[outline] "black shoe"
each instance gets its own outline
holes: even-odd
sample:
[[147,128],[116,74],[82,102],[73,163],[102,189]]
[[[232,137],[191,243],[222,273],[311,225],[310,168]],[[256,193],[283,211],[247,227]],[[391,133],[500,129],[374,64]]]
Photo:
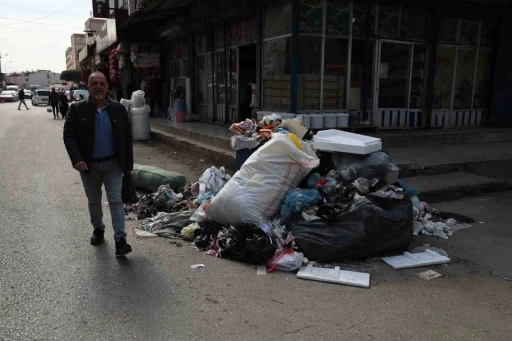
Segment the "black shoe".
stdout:
[[125,238],[121,238],[118,242],[115,243],[116,251],[115,255],[118,256],[123,256],[131,252],[132,250],[131,246],[128,244],[127,243]]
[[94,229],[93,234],[90,241],[91,245],[96,246],[97,246],[103,243],[104,241],[104,230],[97,228],[98,229]]

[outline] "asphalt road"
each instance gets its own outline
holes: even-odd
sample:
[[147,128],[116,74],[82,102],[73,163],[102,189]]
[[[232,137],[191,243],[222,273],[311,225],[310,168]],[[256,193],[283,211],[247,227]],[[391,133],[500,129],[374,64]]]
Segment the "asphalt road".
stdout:
[[[485,219],[486,225],[475,225],[469,233],[461,232],[448,241],[453,262],[446,266],[430,267],[444,276],[429,282],[419,279],[416,274],[427,269],[395,271],[378,261],[372,262],[369,267],[354,265],[356,270],[371,272],[372,288],[365,289],[299,280],[289,273],[278,273],[259,276],[252,266],[207,256],[193,249],[185,241],[182,248],[171,244],[166,238],[136,239],[130,231],[129,238],[134,250],[126,259],[115,257],[108,207],[104,206],[107,243],[99,248],[89,245],[90,229],[86,201],[78,173],[72,169],[62,142],[62,120],[55,120],[43,107],[17,111],[17,104],[0,104],[0,321],[0,340],[338,340],[509,340],[512,332],[512,284],[504,275],[508,269],[492,269],[494,261],[478,262],[485,250],[468,256],[465,247],[472,247],[486,232],[485,226],[494,226],[488,249],[509,250],[492,256],[495,263],[510,261],[510,230],[500,224],[510,224],[507,209],[512,202],[510,196],[486,204],[503,207],[498,220],[482,211],[478,219]],[[194,181],[206,166],[189,155],[165,149],[159,144],[137,143],[135,149],[137,162],[151,164],[186,173],[189,182]],[[476,213],[482,206],[477,201],[466,204]],[[415,243],[429,242],[436,246],[436,239],[421,237]],[[196,263],[206,264],[204,269],[190,269]],[[446,203],[442,210],[454,209],[453,205]]]

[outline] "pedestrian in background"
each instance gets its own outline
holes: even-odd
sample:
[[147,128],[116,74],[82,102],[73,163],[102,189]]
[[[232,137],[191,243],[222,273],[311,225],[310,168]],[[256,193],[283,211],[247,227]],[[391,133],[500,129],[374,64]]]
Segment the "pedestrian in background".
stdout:
[[59,108],[58,106],[60,98],[59,94],[56,91],[55,87],[53,87],[49,96],[48,105],[49,106],[53,107],[52,108],[54,119],[59,119]]
[[24,89],[20,89],[18,93],[19,100],[20,102],[18,108],[19,111],[22,103],[23,104],[24,104],[26,108],[26,110],[30,110],[29,109],[25,101],[25,96]]
[[90,219],[94,229],[90,242],[95,246],[103,243],[105,226],[103,222],[102,201],[102,185],[105,186],[112,219],[116,252],[116,256],[122,256],[132,251],[131,247],[126,241],[124,206],[122,200],[122,191],[123,173],[131,172],[133,168],[133,147],[131,127],[125,107],[119,103],[107,99],[108,85],[104,74],[95,72],[90,75],[88,82],[89,100],[76,102],[71,105],[67,119],[65,123],[63,136],[65,145],[73,166],[80,173],[89,205]]
[[59,103],[61,115],[63,119],[66,118],[67,113],[69,108],[69,102],[67,96],[65,95],[65,91],[62,91],[60,95],[60,103]]

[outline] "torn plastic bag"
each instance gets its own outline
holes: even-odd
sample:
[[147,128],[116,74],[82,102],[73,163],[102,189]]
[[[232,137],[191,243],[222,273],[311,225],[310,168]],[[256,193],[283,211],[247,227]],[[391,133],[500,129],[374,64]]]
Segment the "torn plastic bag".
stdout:
[[[358,200],[344,207],[331,205],[336,211],[331,213],[330,221],[316,220],[308,223],[304,222],[296,223],[291,221],[287,222],[287,226],[295,237],[296,244],[308,259],[321,262],[327,262],[353,258],[365,258],[386,251],[402,251],[412,242],[413,236],[412,204],[408,198],[397,200],[374,198],[367,198],[363,200]],[[322,206],[317,213],[321,218]]]
[[300,269],[302,265],[304,259],[304,255],[300,252],[296,252],[292,249],[283,249],[277,251],[273,257],[268,261],[267,266],[267,271],[272,272],[276,270],[290,272],[296,271]]
[[253,264],[258,264],[267,263],[270,258],[275,254],[276,248],[272,245],[270,237],[259,228],[251,224],[241,224],[236,226],[231,226],[218,233],[216,244],[216,248],[218,251],[218,256],[222,258],[228,258]]
[[292,213],[296,213],[301,211],[305,206],[310,206],[318,204],[323,198],[321,194],[315,189],[293,189],[286,194],[283,205],[281,209],[281,220],[287,219]]
[[345,181],[353,182],[359,178],[364,178],[370,180],[375,178],[387,185],[393,184],[398,182],[398,177],[399,169],[391,160],[390,156],[386,152],[378,151],[367,155],[361,155],[341,153],[333,153],[333,162],[335,163],[340,174]]
[[204,183],[205,185],[206,192],[215,191],[217,192],[221,190],[231,177],[226,171],[224,167],[218,169],[213,166],[204,171],[202,175],[199,180],[199,183]]
[[258,150],[244,163],[242,167],[212,200],[207,210],[208,216],[213,220],[225,225],[242,223],[246,222],[261,226],[267,218],[271,218],[278,212],[287,193],[291,189],[296,187],[310,172],[314,168],[318,166],[319,160],[312,148],[306,142],[301,142],[301,150],[284,134],[275,134],[273,138]]
[[168,213],[162,212],[158,213],[155,217],[142,220],[139,224],[138,228],[142,230],[149,231],[162,237],[174,237],[179,235],[182,228],[190,224],[191,222],[190,218],[193,212],[189,211],[180,211],[178,212]]

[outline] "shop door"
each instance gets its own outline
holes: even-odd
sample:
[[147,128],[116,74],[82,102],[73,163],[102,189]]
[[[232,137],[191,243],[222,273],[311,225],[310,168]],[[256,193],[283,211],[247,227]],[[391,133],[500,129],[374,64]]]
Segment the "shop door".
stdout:
[[418,128],[423,126],[424,117],[423,112],[423,98],[425,77],[426,55],[426,45],[409,42],[402,42],[381,40],[379,43],[378,76],[376,83],[376,107],[374,119],[375,125],[381,128],[397,129],[402,128]]

